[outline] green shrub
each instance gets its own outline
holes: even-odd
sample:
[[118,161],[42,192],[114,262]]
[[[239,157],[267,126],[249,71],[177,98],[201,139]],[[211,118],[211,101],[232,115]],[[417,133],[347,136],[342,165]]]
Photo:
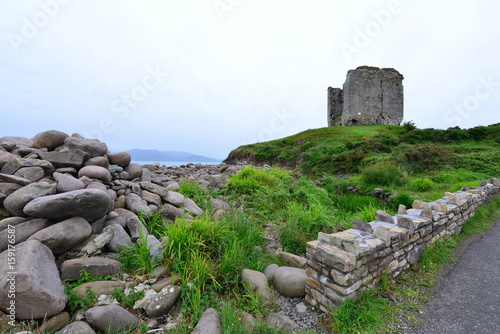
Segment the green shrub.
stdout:
[[265,170],[251,166],[242,169],[231,177],[228,181],[227,187],[229,192],[236,195],[236,194],[240,196],[246,194],[251,194],[260,189],[271,189],[273,190],[290,181],[291,179],[291,173],[288,171],[276,168]]
[[384,133],[376,136],[369,140],[364,143],[363,147],[371,152],[388,153],[399,144],[399,140],[392,136]]
[[304,157],[304,164],[308,169],[313,170],[320,166],[324,166],[329,165],[333,167],[337,158],[337,156],[350,150],[344,145],[331,146],[323,145],[319,145],[311,148],[305,152]]
[[282,227],[279,234],[281,243],[283,247],[283,251],[299,255],[305,254],[306,248],[306,243],[311,240],[302,232],[297,222],[286,222]]
[[414,191],[423,192],[431,190],[434,188],[435,184],[433,181],[427,178],[417,178],[410,180],[410,186]]
[[355,172],[359,171],[359,167],[364,159],[367,157],[367,152],[360,150],[354,150],[339,154],[334,160],[334,166],[333,171],[348,172]]
[[454,152],[446,146],[437,144],[427,144],[425,145],[415,145],[407,148],[404,153],[404,161],[406,166],[410,167],[416,171],[432,171],[442,167],[451,162],[451,154]]
[[255,158],[259,160],[266,160],[272,158],[276,156],[276,147],[270,144],[261,144],[260,149],[256,152],[255,153]]
[[398,194],[393,198],[392,202],[396,208],[400,206],[398,205],[404,205],[407,209],[411,208],[414,201],[414,199],[408,194],[403,192]]
[[412,131],[417,129],[417,128],[414,122],[412,121],[407,121],[409,122],[404,122],[402,126],[407,132]]
[[455,169],[437,172],[431,179],[436,182],[441,183],[447,184],[459,182],[479,181],[490,178],[487,174],[475,172],[470,170],[459,168],[460,169]]
[[429,128],[427,129],[415,129],[405,133],[401,138],[404,141],[408,143],[422,143],[426,142],[433,143],[440,142],[445,143],[462,141],[470,139],[471,136],[467,130],[463,130],[457,127],[449,128],[445,130]]
[[389,186],[398,185],[402,184],[403,180],[403,172],[400,167],[390,163],[386,162],[382,162],[366,167],[361,170],[362,180],[365,184],[379,186]]

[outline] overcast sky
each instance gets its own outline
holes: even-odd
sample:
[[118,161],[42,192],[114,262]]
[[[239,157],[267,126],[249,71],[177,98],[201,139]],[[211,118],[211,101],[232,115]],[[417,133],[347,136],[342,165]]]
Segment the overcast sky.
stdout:
[[396,0],[141,0],[2,0],[0,15],[0,90],[1,136],[8,135],[32,137],[39,132],[51,129],[102,139],[113,152],[135,148],[185,151],[223,159],[233,149],[242,144],[279,138],[327,125],[327,87],[342,87],[348,70],[363,65],[394,68],[404,75],[405,121],[413,120],[419,128],[472,127],[500,122],[500,38],[498,18],[500,2],[489,0],[462,1]]

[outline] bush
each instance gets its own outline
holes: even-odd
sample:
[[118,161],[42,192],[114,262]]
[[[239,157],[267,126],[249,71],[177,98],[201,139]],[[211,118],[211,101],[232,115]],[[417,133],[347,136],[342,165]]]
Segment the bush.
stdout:
[[451,149],[445,146],[436,144],[427,144],[425,145],[415,145],[407,148],[404,154],[404,158],[407,166],[411,166],[418,171],[431,171],[443,166],[449,161],[453,152]]
[[417,178],[412,180],[411,179],[410,184],[411,188],[415,191],[423,192],[431,190],[434,188],[435,184],[433,181],[427,178]]
[[472,138],[467,130],[463,130],[457,127],[456,127],[445,130],[435,129],[431,128],[425,129],[415,129],[411,131],[407,132],[402,136],[402,140],[409,143],[419,143],[428,142],[432,143],[441,142],[456,142],[466,140]]
[[403,126],[404,129],[408,132],[412,131],[417,129],[417,128],[414,122],[412,121],[407,121],[409,122],[404,122],[402,126]]
[[273,168],[268,171],[250,166],[242,169],[240,172],[232,176],[228,181],[227,188],[229,192],[237,195],[252,194],[259,190],[265,189],[272,190],[280,187],[284,183],[289,182],[291,177],[290,172],[281,169]]
[[404,206],[408,209],[411,208],[414,200],[409,194],[405,193],[398,193],[400,194],[396,195],[392,201],[395,206],[395,207],[399,207],[399,205],[406,205]]
[[276,152],[276,147],[273,145],[267,144],[263,144],[259,151],[258,150],[255,154],[255,158],[259,160],[266,160],[274,157],[277,155]]
[[361,170],[362,182],[369,185],[382,186],[391,186],[398,185],[402,184],[403,180],[403,172],[400,167],[399,167],[387,162],[380,162],[373,165],[366,167]]
[[436,174],[432,177],[432,180],[439,183],[446,183],[446,184],[458,182],[478,181],[490,178],[487,174],[480,173],[465,169],[459,168],[461,169],[454,169],[445,171],[441,171]]

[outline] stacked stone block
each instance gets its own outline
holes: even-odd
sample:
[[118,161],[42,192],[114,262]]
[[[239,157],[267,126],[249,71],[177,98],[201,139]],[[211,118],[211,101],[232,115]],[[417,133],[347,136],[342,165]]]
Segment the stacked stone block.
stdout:
[[376,220],[370,223],[355,222],[352,229],[332,234],[318,233],[318,239],[307,244],[307,259],[306,302],[326,312],[349,298],[355,298],[362,289],[377,286],[383,275],[396,276],[403,270],[407,269],[418,260],[424,249],[446,235],[454,235],[460,233],[462,226],[469,218],[473,217],[478,206],[486,202],[500,192],[500,180],[494,178],[488,182],[483,182],[483,186],[454,193],[446,193],[443,198],[431,203],[415,201],[412,209],[407,210],[400,208],[399,213],[393,217],[381,211],[377,211]]

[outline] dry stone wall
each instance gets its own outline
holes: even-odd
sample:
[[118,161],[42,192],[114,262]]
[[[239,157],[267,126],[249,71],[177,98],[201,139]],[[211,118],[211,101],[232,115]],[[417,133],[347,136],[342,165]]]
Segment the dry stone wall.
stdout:
[[381,278],[385,273],[391,276],[396,276],[403,270],[408,268],[417,261],[425,248],[435,243],[439,238],[460,233],[463,224],[474,215],[478,207],[500,193],[500,180],[496,178],[483,182],[481,187],[467,189],[454,193],[448,193],[441,199],[431,203],[415,201],[412,209],[407,210],[402,206],[395,217],[381,211],[377,211],[376,220],[370,223],[354,222],[352,229],[332,234],[318,233],[318,239],[307,244],[307,256],[306,302],[326,312],[329,308],[337,306],[348,298],[355,298],[360,290],[378,285]]

